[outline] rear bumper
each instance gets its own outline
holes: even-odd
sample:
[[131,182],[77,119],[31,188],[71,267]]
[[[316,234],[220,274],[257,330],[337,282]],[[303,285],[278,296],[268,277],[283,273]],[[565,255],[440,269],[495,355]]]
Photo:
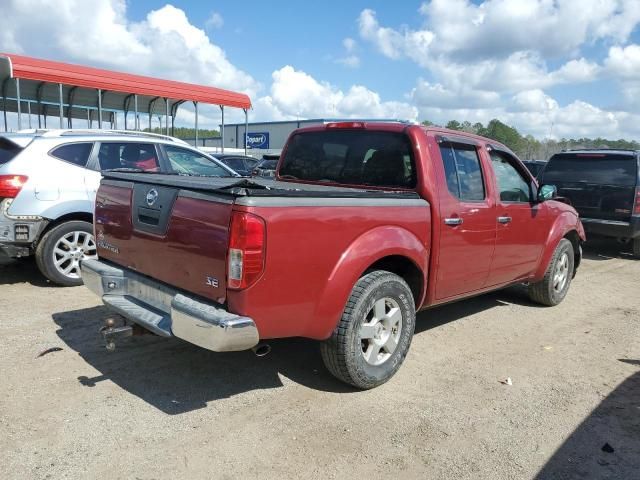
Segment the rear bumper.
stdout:
[[11,199],[5,199],[0,202],[0,253],[5,256],[15,258],[27,256],[31,254],[33,246],[46,226],[48,222],[43,218],[36,216],[25,217],[13,216],[8,213],[9,208],[11,204]]
[[598,219],[580,217],[587,233],[611,237],[622,238],[635,238],[640,236],[640,216],[632,216],[629,222]]
[[105,304],[126,318],[159,335],[167,337],[174,336],[206,349],[219,352],[245,350],[255,346],[260,339],[255,323],[251,318],[235,315],[218,306],[184,295],[176,290],[129,270],[98,260],[86,260],[81,263],[82,278],[85,286],[101,298]]

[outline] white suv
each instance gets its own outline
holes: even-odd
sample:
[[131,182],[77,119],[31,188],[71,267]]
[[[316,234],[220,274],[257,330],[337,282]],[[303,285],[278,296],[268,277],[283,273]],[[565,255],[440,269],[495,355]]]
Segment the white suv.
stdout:
[[96,256],[96,247],[93,235],[93,217],[95,197],[100,182],[102,170],[122,169],[192,175],[219,176],[238,176],[235,172],[214,158],[201,152],[182,141],[171,137],[140,132],[99,130],[32,130],[0,135],[0,256],[16,258],[34,254],[40,271],[53,282],[66,286],[81,285],[79,260]]

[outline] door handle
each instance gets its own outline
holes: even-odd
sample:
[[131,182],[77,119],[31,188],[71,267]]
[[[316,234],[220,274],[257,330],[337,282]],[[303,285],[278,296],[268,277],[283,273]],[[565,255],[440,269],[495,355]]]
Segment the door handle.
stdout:
[[456,217],[452,218],[445,218],[444,222],[445,222],[446,225],[453,226],[461,225],[463,223],[463,219],[459,217]]
[[511,222],[512,220],[512,218],[508,216],[499,216],[497,219],[498,222],[502,224],[507,224]]

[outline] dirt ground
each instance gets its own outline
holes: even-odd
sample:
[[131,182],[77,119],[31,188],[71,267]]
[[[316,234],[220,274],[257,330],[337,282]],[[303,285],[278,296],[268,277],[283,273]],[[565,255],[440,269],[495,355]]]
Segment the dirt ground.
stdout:
[[[103,478],[134,479],[189,478],[280,478],[580,479],[640,479],[640,263],[613,244],[600,242],[586,249],[586,258],[563,305],[545,309],[530,303],[521,288],[514,288],[420,313],[409,358],[392,381],[372,391],[360,392],[338,383],[324,369],[315,343],[299,339],[275,341],[271,355],[259,359],[250,352],[215,354],[181,342],[144,335],[119,346],[115,353],[106,352],[97,333],[106,310],[88,290],[56,288],[43,281],[31,260],[0,267],[0,478]],[[37,358],[38,353],[53,346],[62,349]],[[512,386],[499,382],[511,377]]]

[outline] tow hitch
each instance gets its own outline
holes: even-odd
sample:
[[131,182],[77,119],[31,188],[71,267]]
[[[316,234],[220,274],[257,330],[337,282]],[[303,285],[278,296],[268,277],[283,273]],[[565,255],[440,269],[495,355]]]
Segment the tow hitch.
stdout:
[[112,317],[105,318],[105,325],[99,330],[105,341],[105,344],[107,351],[112,352],[116,349],[116,345],[115,341],[132,336],[133,334],[133,327],[126,324],[126,320],[121,316],[120,319],[122,323],[120,326],[116,326],[116,317]]

